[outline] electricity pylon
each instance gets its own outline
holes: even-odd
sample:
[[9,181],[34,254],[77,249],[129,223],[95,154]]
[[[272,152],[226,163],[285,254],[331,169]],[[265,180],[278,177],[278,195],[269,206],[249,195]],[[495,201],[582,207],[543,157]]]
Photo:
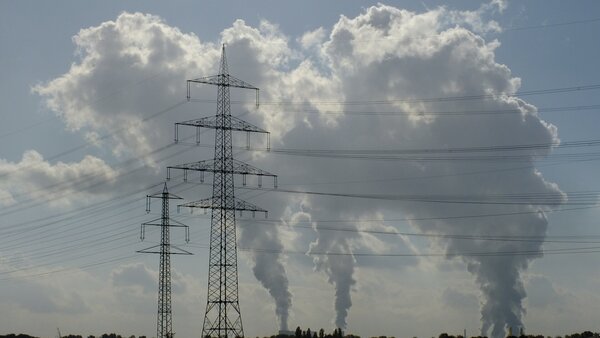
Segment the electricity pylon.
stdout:
[[172,325],[171,284],[171,278],[170,255],[176,254],[191,255],[191,253],[170,244],[170,227],[181,227],[185,228],[185,240],[189,243],[189,230],[188,226],[169,218],[169,199],[183,199],[180,197],[169,193],[165,182],[163,193],[157,193],[152,195],[148,195],[146,201],[146,213],[150,212],[151,198],[160,198],[162,201],[162,209],[161,218],[156,219],[142,224],[140,238],[143,241],[145,237],[145,226],[159,226],[161,229],[161,240],[160,244],[138,251],[136,252],[147,253],[160,254],[158,301],[157,334],[157,338],[172,338],[174,335]]
[[168,167],[168,173],[172,169],[184,170],[184,178],[187,178],[187,171],[213,172],[212,197],[179,205],[183,207],[211,209],[211,225],[207,303],[203,326],[202,337],[244,337],[238,293],[237,245],[236,240],[236,211],[262,212],[267,214],[266,210],[245,201],[235,198],[234,187],[234,174],[242,175],[245,185],[247,175],[257,175],[261,185],[263,176],[273,177],[276,185],[276,175],[267,172],[233,158],[232,149],[232,131],[244,131],[248,133],[248,140],[251,132],[269,135],[267,131],[231,115],[230,100],[230,87],[256,90],[256,103],[258,107],[258,88],[234,77],[229,74],[224,45],[223,44],[219,75],[187,80],[187,95],[190,100],[190,84],[195,83],[213,85],[217,86],[217,112],[215,116],[196,119],[175,124],[175,137],[176,143],[178,138],[178,126],[182,125],[196,127],[197,133],[199,128],[215,128],[215,138],[214,159]]

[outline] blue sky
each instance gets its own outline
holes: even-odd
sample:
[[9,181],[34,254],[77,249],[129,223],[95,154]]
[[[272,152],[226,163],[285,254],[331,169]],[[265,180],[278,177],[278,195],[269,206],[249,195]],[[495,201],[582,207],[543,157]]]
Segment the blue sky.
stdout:
[[[143,197],[164,181],[164,166],[212,157],[210,136],[203,137],[208,145],[176,154],[189,145],[179,145],[143,157],[138,154],[171,144],[172,123],[213,113],[211,103],[186,103],[144,123],[140,119],[183,100],[184,78],[214,72],[222,39],[228,43],[231,73],[260,87],[265,105],[257,112],[248,105],[233,105],[233,109],[255,124],[271,129],[274,149],[435,149],[503,146],[598,139],[598,108],[547,112],[554,108],[598,105],[598,89],[522,96],[520,101],[509,97],[515,92],[598,85],[600,4],[590,1],[467,2],[463,1],[327,2],[224,1],[216,2],[99,1],[81,2],[0,1],[0,115],[0,201],[2,217],[0,231],[11,235],[0,241],[0,294],[10,295],[0,308],[1,329],[49,337],[57,326],[69,333],[94,334],[112,331],[153,336],[157,257],[132,254],[152,242],[139,243],[137,227],[145,218]],[[522,260],[428,257],[426,253],[551,249],[597,245],[593,243],[552,243],[575,235],[579,241],[593,242],[599,236],[595,204],[587,200],[586,209],[559,212],[555,210],[576,207],[565,200],[514,206],[433,206],[427,203],[376,201],[241,190],[240,195],[268,209],[280,226],[257,225],[255,232],[243,230],[240,247],[282,244],[285,252],[269,257],[271,264],[284,267],[292,298],[288,326],[333,328],[342,318],[349,331],[360,335],[431,336],[444,332],[478,334],[482,329],[493,336],[507,325],[523,325],[528,332],[552,335],[596,329],[598,253],[529,255]],[[284,190],[398,195],[421,194],[471,196],[565,192],[570,200],[583,191],[597,197],[598,160],[592,154],[580,162],[532,157],[523,162],[444,163],[333,159],[239,151],[239,158],[276,173]],[[198,330],[205,303],[207,218],[173,213],[192,226],[192,257],[175,257],[175,330],[185,336]],[[266,258],[250,251],[240,253],[241,301],[247,336],[270,335],[278,329],[275,302],[252,268]],[[523,120],[498,117],[352,117],[352,111],[460,111],[511,109],[523,109]],[[548,236],[544,245],[505,247],[503,242],[444,240],[434,236],[469,232],[479,236]],[[456,222],[399,222],[395,219],[515,212],[542,211],[545,218],[528,217]],[[477,95],[491,92],[509,94],[486,102],[390,104],[400,99]],[[499,283],[506,277],[511,292],[509,306],[523,307],[526,311],[503,311],[490,305],[499,293],[486,294],[482,285]],[[141,67],[120,54],[138,39],[140,48],[157,53],[157,61],[143,61]],[[173,180],[174,191],[193,201],[210,192],[207,186],[189,186]],[[150,39],[157,31],[181,53],[158,53]],[[436,235],[428,238],[375,235],[369,232],[382,230]],[[327,231],[330,219],[343,219],[354,232]],[[359,253],[384,254],[412,252],[409,258],[361,257]],[[26,222],[59,214],[73,215],[73,220]],[[348,252],[340,261],[325,255],[302,255],[307,252]],[[595,151],[594,147],[555,149],[555,154]],[[349,53],[344,47],[346,32],[358,41]],[[269,101],[301,101],[303,106],[269,105]],[[398,44],[405,33],[426,42]],[[198,88],[198,98],[214,98],[214,91]],[[85,247],[97,237],[97,253]],[[375,44],[369,46],[371,34],[383,34]],[[154,29],[135,31],[127,22]],[[367,105],[365,101],[386,100],[386,105]],[[27,226],[41,225],[39,232],[27,232]],[[115,35],[106,35],[110,24],[117,26]],[[87,146],[64,155],[60,153],[79,145]],[[243,93],[234,92],[234,99],[245,100]],[[387,219],[376,224],[367,219]],[[363,106],[347,105],[356,100]]]

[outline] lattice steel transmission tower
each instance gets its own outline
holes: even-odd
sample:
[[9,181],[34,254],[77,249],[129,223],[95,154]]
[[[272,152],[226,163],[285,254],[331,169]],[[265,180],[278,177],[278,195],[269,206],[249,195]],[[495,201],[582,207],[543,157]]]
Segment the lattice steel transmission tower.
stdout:
[[160,244],[138,251],[141,253],[147,253],[160,254],[158,301],[157,334],[157,338],[171,338],[174,336],[172,324],[171,285],[171,276],[170,255],[176,254],[191,255],[191,253],[170,244],[170,227],[183,227],[185,230],[185,240],[189,243],[189,230],[188,226],[169,218],[169,199],[183,199],[180,197],[169,193],[165,182],[163,193],[157,193],[152,195],[148,195],[146,201],[146,212],[150,212],[150,202],[152,198],[158,198],[162,200],[162,212],[160,218],[142,224],[140,238],[143,241],[145,237],[145,226],[159,226],[161,230],[161,240]]
[[190,84],[195,83],[213,85],[217,86],[217,112],[215,116],[196,119],[175,124],[175,141],[178,142],[178,127],[182,125],[196,127],[197,135],[199,128],[215,128],[215,138],[214,159],[167,167],[168,179],[172,168],[184,170],[184,180],[188,171],[198,171],[202,176],[206,172],[213,172],[212,197],[180,205],[184,207],[211,209],[211,222],[208,285],[207,303],[202,332],[202,337],[244,337],[238,293],[237,243],[236,242],[236,211],[262,212],[267,214],[266,210],[245,201],[235,198],[234,187],[234,174],[241,175],[245,184],[247,175],[257,175],[260,186],[263,176],[272,176],[276,187],[276,175],[267,172],[233,158],[232,149],[232,131],[243,131],[248,133],[247,138],[249,144],[250,133],[262,133],[267,135],[267,145],[269,145],[269,132],[231,115],[230,100],[230,87],[256,90],[256,105],[258,106],[258,88],[234,77],[229,74],[224,45],[223,44],[219,75],[187,80],[187,95],[190,100]]

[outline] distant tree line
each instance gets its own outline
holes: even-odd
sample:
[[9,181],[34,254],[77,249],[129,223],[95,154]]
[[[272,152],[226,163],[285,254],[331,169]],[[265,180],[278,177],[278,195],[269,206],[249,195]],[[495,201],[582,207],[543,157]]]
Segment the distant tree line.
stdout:
[[294,332],[294,334],[287,335],[283,334],[273,335],[268,338],[360,338],[359,336],[351,335],[353,334],[344,335],[343,330],[340,328],[334,329],[333,333],[326,333],[324,329],[322,328],[318,330],[312,331],[309,327],[304,331],[299,325]]
[[[331,333],[326,333],[322,328],[317,331],[311,331],[310,328],[303,330],[299,327],[297,327],[293,335],[275,335],[263,338],[361,338],[358,336],[344,333],[341,329],[336,329]],[[546,337],[543,335],[536,335],[526,334],[522,331],[520,335],[509,335],[505,338],[600,338],[600,334],[595,332],[588,331],[562,336],[550,336]],[[450,335],[446,333],[442,333],[437,338],[466,338],[462,335]],[[373,336],[369,338],[396,338],[392,336]],[[469,338],[489,338],[486,336],[472,336]]]
[[[324,329],[321,329],[313,331],[309,328],[303,330],[299,327],[297,327],[293,335],[283,335],[281,334],[263,338],[359,338],[361,337],[351,334],[345,334],[342,329],[336,329],[331,333],[326,333]],[[522,332],[519,336],[509,335],[505,338],[600,338],[600,334],[595,332],[587,331],[563,336],[550,336],[525,334]],[[128,337],[113,333],[108,334],[106,333],[98,336],[90,335],[86,337],[79,335],[75,335],[71,334],[60,337],[62,338],[136,338],[134,334]],[[38,337],[25,334],[8,334],[6,335],[0,335],[0,338],[40,338]],[[450,335],[446,333],[442,333],[437,338],[466,338],[461,335]],[[373,336],[372,338],[395,338],[392,336]],[[489,338],[485,336],[472,336],[469,338]],[[139,338],[148,338],[143,335],[136,337]]]
[[[564,338],[596,338],[600,338],[600,334],[593,332],[589,331],[585,331],[581,333],[576,333],[564,336]],[[506,338],[563,338],[562,336],[549,336],[545,337],[544,335],[539,335],[525,334],[522,331],[520,335],[512,335],[508,334]],[[448,333],[441,333],[438,338],[465,338],[461,335],[456,335],[458,336],[450,335],[446,334]],[[488,338],[485,336],[473,336],[470,338]],[[384,337],[379,337],[382,338]],[[436,337],[431,337],[434,338]]]
[[[89,335],[86,337],[88,338],[136,338],[135,334],[128,337],[124,337],[120,335],[114,333],[106,334],[106,333],[99,336]],[[0,335],[0,338],[39,338],[39,337],[27,335],[28,334],[8,334],[6,335]],[[85,337],[81,335],[76,335],[71,334],[67,335],[61,336],[61,338],[87,338]],[[137,338],[147,338],[147,337],[143,335],[138,337]]]

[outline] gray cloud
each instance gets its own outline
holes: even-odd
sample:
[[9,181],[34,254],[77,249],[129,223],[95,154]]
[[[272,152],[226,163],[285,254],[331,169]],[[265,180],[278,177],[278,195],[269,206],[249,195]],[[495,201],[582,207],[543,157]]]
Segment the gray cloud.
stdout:
[[14,304],[19,308],[26,310],[32,313],[50,313],[69,314],[69,315],[86,313],[90,312],[90,308],[86,304],[83,299],[77,292],[64,290],[59,288],[53,287],[38,282],[23,280],[17,285],[9,282],[3,290],[3,302]]
[[555,307],[560,308],[566,306],[566,299],[563,294],[559,294],[552,283],[547,277],[541,276],[534,276],[527,281],[528,292],[527,297],[527,304],[532,307],[539,308]]
[[471,311],[479,307],[479,302],[477,296],[473,294],[469,293],[465,293],[459,290],[452,288],[446,288],[443,292],[441,298],[443,304],[449,308],[457,310],[458,308],[462,311]]
[[112,168],[101,159],[93,156],[85,156],[81,161],[65,163],[63,162],[51,163],[47,161],[35,150],[25,152],[20,162],[10,162],[0,159],[0,175],[9,179],[0,180],[0,204],[9,205],[20,199],[27,198],[47,199],[50,204],[56,206],[68,206],[82,199],[90,199],[96,196],[109,194],[111,185],[115,183],[118,171]]
[[156,274],[147,269],[145,265],[141,263],[122,266],[111,273],[112,285],[119,287],[141,287],[144,293],[155,293],[158,287]]

